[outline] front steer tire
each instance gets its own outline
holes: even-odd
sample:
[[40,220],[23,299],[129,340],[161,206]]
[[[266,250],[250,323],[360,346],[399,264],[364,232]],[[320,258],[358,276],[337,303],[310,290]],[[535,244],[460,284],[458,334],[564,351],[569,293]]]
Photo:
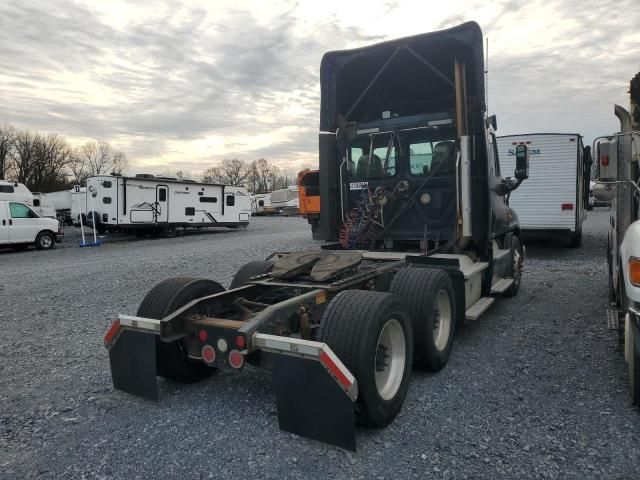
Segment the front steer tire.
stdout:
[[[224,291],[224,289],[219,283],[212,280],[184,277],[175,277],[162,281],[150,290],[144,298],[137,311],[137,316],[155,319],[161,319],[195,299]],[[156,372],[158,376],[171,380],[184,383],[192,383],[205,379],[214,373],[215,369],[207,366],[200,362],[190,360],[187,356],[185,347],[181,344],[181,340],[170,342],[164,342],[156,338]]]
[[55,248],[55,236],[51,232],[43,231],[38,234],[35,240],[35,246],[37,250],[50,250]]
[[[395,275],[390,286],[390,292],[401,298],[411,318],[414,337],[414,366],[419,369],[433,371],[440,371],[448,361],[452,347],[456,321],[456,306],[454,290],[450,277],[441,270],[425,268],[403,268]],[[442,297],[443,306],[441,308],[439,295]]]
[[[388,425],[395,417],[401,408],[406,396],[412,367],[413,349],[412,327],[409,316],[398,297],[390,293],[369,291],[349,290],[340,293],[332,299],[322,316],[316,339],[327,344],[357,379],[359,392],[356,404],[356,422],[362,425],[380,427]],[[385,327],[392,328],[397,335],[395,345],[403,347],[396,350],[397,358],[384,365],[389,360],[377,354],[388,351],[381,348],[380,341]],[[385,371],[379,372],[378,368],[389,368],[388,382],[380,380],[382,386],[378,387],[377,374],[385,375]],[[392,359],[394,351],[392,345],[390,356]],[[402,336],[403,344],[398,340]]]

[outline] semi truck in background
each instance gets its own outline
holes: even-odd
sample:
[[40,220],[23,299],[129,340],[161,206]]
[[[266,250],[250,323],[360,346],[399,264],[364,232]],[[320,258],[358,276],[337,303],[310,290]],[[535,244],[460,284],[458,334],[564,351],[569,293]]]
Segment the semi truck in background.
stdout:
[[620,341],[624,346],[624,356],[628,365],[629,389],[632,401],[635,405],[640,406],[640,146],[640,72],[630,81],[630,111],[616,104],[613,110],[620,123],[620,131],[594,140],[593,151],[597,159],[598,175],[598,182],[594,188],[594,198],[601,202],[611,202],[611,215],[609,226],[607,251],[608,269],[608,288],[609,308],[607,312],[608,325],[612,329],[618,331]]
[[86,212],[85,208],[86,202],[86,188],[76,184],[72,189],[53,192],[47,194],[48,201],[52,204],[55,211],[56,217],[61,224],[68,225],[73,225],[80,226],[82,215],[82,224],[86,223]]
[[590,146],[584,146],[582,136],[578,134],[546,133],[530,133],[497,137],[498,152],[502,168],[509,171],[515,167],[515,152],[517,145],[527,145],[531,164],[530,175],[526,183],[509,197],[510,205],[518,212],[521,230],[524,236],[537,236],[541,238],[562,238],[569,246],[580,247],[582,239],[582,225],[589,207],[590,174],[592,161]]
[[119,315],[105,334],[114,388],[155,400],[158,396],[157,376],[189,383],[209,377],[218,368],[242,369],[247,363],[272,370],[280,429],[355,450],[355,422],[367,426],[386,426],[398,415],[406,396],[413,367],[433,371],[443,370],[452,351],[454,333],[464,322],[477,320],[500,295],[517,295],[525,263],[517,214],[508,206],[508,197],[528,176],[528,146],[516,146],[516,166],[512,177],[501,176],[495,136],[496,118],[486,116],[482,31],[476,22],[469,22],[456,27],[351,50],[330,52],[322,58],[318,182],[320,209],[317,237],[333,242],[313,250],[272,254],[266,259],[247,263],[237,271],[228,290],[211,279],[177,277],[165,279],[149,291],[135,315]]

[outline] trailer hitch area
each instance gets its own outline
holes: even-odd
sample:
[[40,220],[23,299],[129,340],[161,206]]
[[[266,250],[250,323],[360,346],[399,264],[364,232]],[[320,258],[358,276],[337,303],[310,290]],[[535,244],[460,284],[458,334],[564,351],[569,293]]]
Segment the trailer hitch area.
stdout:
[[253,337],[253,342],[256,348],[273,355],[274,379],[279,426],[282,430],[340,447],[352,451],[356,451],[354,403],[358,394],[357,380],[328,346],[324,343],[295,338],[256,333]]
[[114,388],[153,401],[158,401],[158,389],[156,373],[156,338],[160,334],[161,320],[121,315],[113,323],[104,337],[105,347],[108,351]]

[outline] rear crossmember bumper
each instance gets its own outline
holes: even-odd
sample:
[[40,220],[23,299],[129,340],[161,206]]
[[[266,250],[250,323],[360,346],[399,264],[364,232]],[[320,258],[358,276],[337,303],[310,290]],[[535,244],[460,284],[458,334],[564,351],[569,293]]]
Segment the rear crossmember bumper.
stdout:
[[[251,347],[273,357],[274,379],[279,426],[283,430],[355,451],[354,403],[358,395],[358,381],[330,348],[324,343],[295,338],[257,333],[253,333],[250,338]],[[104,339],[109,355],[114,388],[132,394],[154,401],[158,401],[158,387],[156,373],[156,343],[163,333],[163,320],[158,320],[124,315],[120,315],[107,332]],[[247,350],[240,353],[248,354]]]

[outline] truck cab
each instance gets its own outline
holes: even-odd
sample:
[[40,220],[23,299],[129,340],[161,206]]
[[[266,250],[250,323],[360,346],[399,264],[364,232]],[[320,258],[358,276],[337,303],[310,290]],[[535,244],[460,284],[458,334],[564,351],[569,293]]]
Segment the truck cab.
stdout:
[[620,342],[624,345],[625,359],[628,365],[629,381],[629,390],[633,404],[640,407],[640,203],[638,199],[640,192],[640,72],[630,81],[630,91],[631,107],[629,111],[619,105],[615,105],[614,112],[620,122],[621,131],[595,139],[592,150],[596,155],[598,170],[598,181],[592,192],[597,202],[611,202],[611,213],[609,225],[607,252],[608,268],[609,308],[607,312],[608,328],[618,331]]
[[46,250],[54,248],[56,242],[61,242],[63,234],[59,227],[59,222],[51,218],[41,218],[32,207],[25,202],[9,200],[0,200],[0,246],[7,246],[19,249],[25,248],[33,244],[39,250]]

